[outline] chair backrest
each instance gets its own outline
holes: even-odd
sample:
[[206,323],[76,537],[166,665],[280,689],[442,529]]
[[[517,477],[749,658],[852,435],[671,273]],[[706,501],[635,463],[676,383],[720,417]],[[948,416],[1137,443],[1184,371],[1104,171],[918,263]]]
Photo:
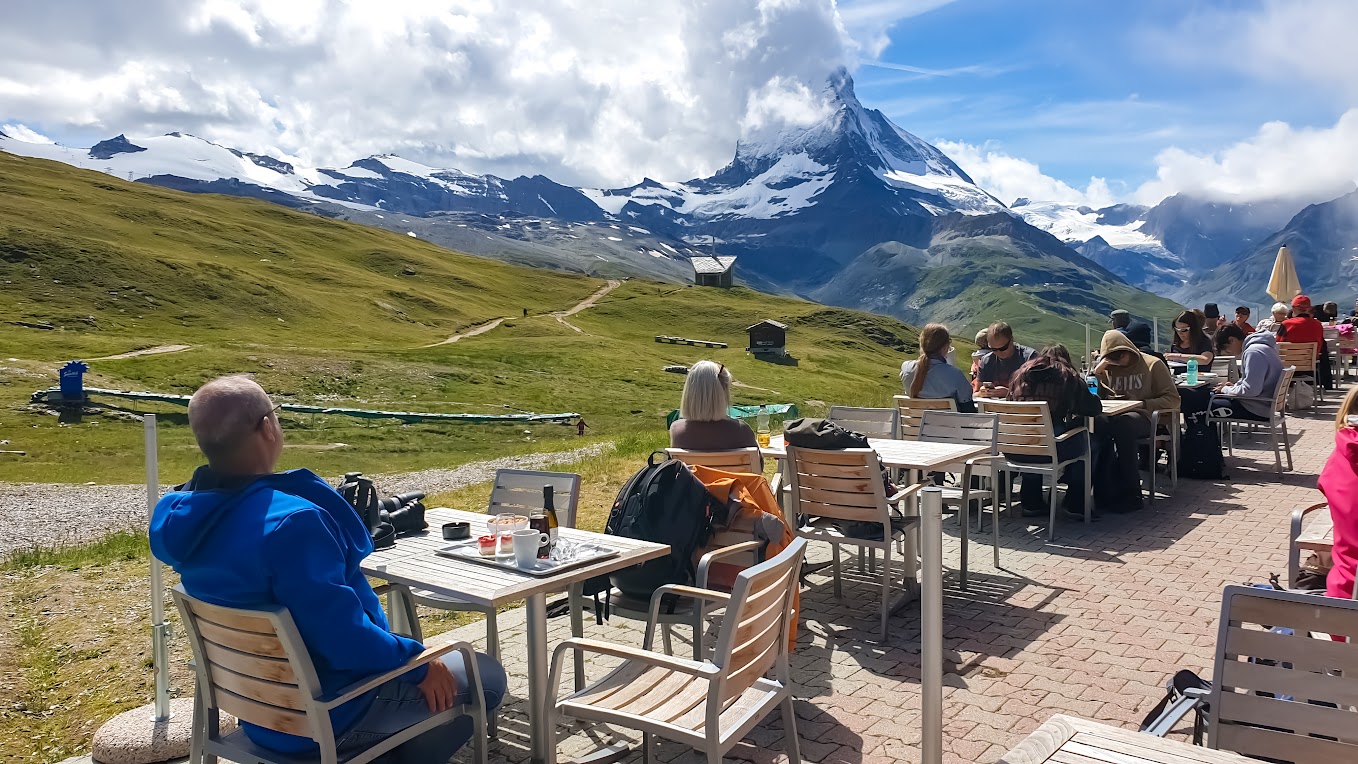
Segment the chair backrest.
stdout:
[[567,527],[575,528],[581,478],[579,474],[558,472],[503,469],[496,472],[487,510],[488,514],[504,512],[513,512],[522,514],[543,508],[543,488],[548,485],[553,486],[554,506],[558,513],[561,523]]
[[[187,594],[179,585],[172,592],[191,643],[199,689],[209,709],[221,709],[251,724],[324,742],[334,736],[328,715],[315,700],[321,689],[314,667],[289,612],[282,608],[247,610],[209,604]],[[214,721],[218,715],[209,712],[207,718]]]
[[1044,401],[1022,401],[980,400],[979,405],[980,413],[998,415],[997,444],[1000,452],[1004,454],[1017,454],[1033,456],[1044,456],[1054,461],[1057,456],[1055,434],[1048,404]]
[[918,435],[923,413],[930,410],[949,411],[956,411],[956,403],[952,398],[936,399],[921,399],[897,394],[894,398],[897,406],[899,423],[899,437],[903,439],[915,439]]
[[[1358,743],[1353,736],[1358,724],[1358,663],[1358,602],[1312,595],[1230,585],[1224,589],[1216,648],[1208,747],[1233,751],[1243,755],[1295,762],[1358,761]],[[1329,640],[1330,635],[1348,636],[1348,643]],[[1327,636],[1310,638],[1310,632],[1322,632]],[[1292,634],[1277,633],[1279,628],[1292,629]]]
[[[788,660],[789,638],[795,617],[794,606],[807,541],[798,537],[777,555],[762,563],[746,569],[738,575],[726,608],[712,661],[723,670],[718,680],[711,683],[707,713],[710,720],[719,718],[730,700],[739,696],[772,668],[777,668],[779,680],[785,684],[789,681]],[[709,729],[720,729],[719,725],[709,725]]]
[[889,508],[876,452],[870,449],[821,450],[788,446],[786,450],[786,475],[792,502],[786,516],[793,517],[803,514],[831,519],[883,524],[885,538],[889,538]]
[[1289,393],[1292,380],[1297,370],[1295,366],[1289,366],[1284,368],[1275,391],[1273,411],[1280,416],[1285,413]]
[[1277,342],[1277,348],[1284,365],[1295,366],[1298,372],[1315,372],[1317,343]]
[[1234,382],[1239,378],[1238,356],[1233,356],[1219,355],[1214,357],[1213,362],[1213,368],[1220,374],[1225,375],[1227,382]]
[[844,428],[858,432],[872,438],[884,438],[895,439],[899,437],[900,430],[897,408],[873,408],[838,406],[831,406],[827,419]]
[[667,456],[690,466],[704,466],[731,472],[762,474],[762,460],[760,449],[756,447],[717,451],[697,451],[674,448],[664,449]]

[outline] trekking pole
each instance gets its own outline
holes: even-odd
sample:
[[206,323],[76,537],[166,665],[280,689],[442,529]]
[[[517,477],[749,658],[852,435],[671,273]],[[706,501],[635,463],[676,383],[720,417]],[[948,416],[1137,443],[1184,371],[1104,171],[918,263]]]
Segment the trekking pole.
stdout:
[[[151,617],[152,624],[153,664],[155,678],[154,721],[162,722],[170,718],[169,678],[169,647],[170,627],[165,618],[161,562],[151,553],[150,559]],[[148,524],[159,497],[156,418],[155,414],[146,414],[144,419],[146,460],[146,481]]]

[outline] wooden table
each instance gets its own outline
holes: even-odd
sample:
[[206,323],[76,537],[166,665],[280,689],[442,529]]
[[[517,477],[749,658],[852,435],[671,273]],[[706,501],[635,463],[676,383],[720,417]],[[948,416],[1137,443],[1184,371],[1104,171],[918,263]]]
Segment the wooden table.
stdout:
[[1301,533],[1294,544],[1298,549],[1328,553],[1332,551],[1334,531],[1333,521],[1328,508],[1322,508],[1309,513]]
[[[961,463],[973,458],[987,454],[988,447],[963,444],[937,443],[909,440],[869,438],[868,443],[878,454],[885,466],[889,468],[922,471],[935,471],[947,465]],[[764,456],[782,460],[787,456],[782,435],[772,437],[769,446],[760,450]]]
[[362,562],[361,571],[368,576],[490,607],[498,607],[521,599],[526,600],[526,631],[529,690],[529,723],[533,763],[546,761],[549,746],[555,744],[554,731],[545,727],[544,703],[549,671],[547,646],[546,595],[566,591],[572,586],[596,575],[604,575],[669,553],[669,546],[567,528],[558,529],[562,539],[595,543],[620,550],[619,556],[550,576],[540,577],[438,555],[435,551],[451,543],[443,539],[438,530],[446,522],[469,521],[473,538],[488,533],[488,514],[436,507],[425,514],[431,533],[398,539],[394,547],[373,553]]
[[1000,759],[996,764],[1040,764],[1044,762],[1067,764],[1164,764],[1181,762],[1185,764],[1245,764],[1257,761],[1233,753],[1209,749],[1064,715],[1055,715]]
[[1143,408],[1143,402],[1138,400],[1120,399],[1105,399],[1101,401],[1103,410],[1103,414],[1110,416],[1119,414],[1138,409]]

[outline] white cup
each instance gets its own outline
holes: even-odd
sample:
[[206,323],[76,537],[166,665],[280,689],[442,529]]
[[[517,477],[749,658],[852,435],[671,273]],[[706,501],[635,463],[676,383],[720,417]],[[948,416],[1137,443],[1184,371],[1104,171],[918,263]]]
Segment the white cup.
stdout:
[[537,555],[539,547],[547,542],[549,538],[547,534],[531,529],[523,529],[512,532],[512,546],[516,564],[521,568],[533,567],[538,559]]

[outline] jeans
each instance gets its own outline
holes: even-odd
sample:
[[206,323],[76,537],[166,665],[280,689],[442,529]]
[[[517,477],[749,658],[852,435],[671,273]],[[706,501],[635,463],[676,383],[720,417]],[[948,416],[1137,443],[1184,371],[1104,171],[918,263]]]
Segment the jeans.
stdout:
[[[337,747],[341,757],[366,749],[375,743],[430,717],[431,713],[417,685],[403,678],[398,678],[381,685],[371,706],[355,725],[337,738]],[[464,714],[443,725],[434,728],[399,746],[377,760],[391,764],[443,764],[470,740],[474,732],[473,719]],[[488,712],[499,706],[506,692],[507,680],[503,667],[491,657],[477,653],[477,662]],[[457,692],[454,705],[466,704],[472,699],[461,652],[452,652],[441,658],[456,680]]]
[[1096,430],[1102,429],[1111,447],[1104,449],[1104,458],[1112,460],[1104,469],[1097,470],[1096,474],[1107,475],[1112,481],[1108,495],[1139,502],[1141,494],[1141,480],[1139,472],[1138,440],[1150,436],[1150,420],[1140,413],[1133,411],[1107,417],[1099,417],[1096,421]]

